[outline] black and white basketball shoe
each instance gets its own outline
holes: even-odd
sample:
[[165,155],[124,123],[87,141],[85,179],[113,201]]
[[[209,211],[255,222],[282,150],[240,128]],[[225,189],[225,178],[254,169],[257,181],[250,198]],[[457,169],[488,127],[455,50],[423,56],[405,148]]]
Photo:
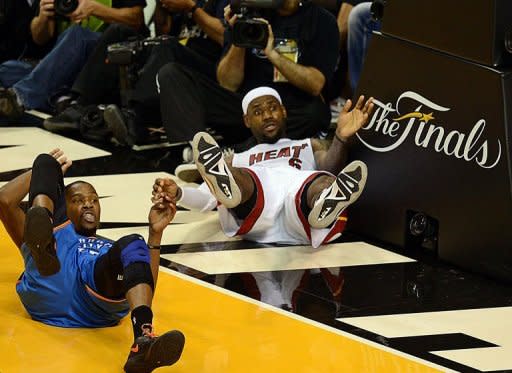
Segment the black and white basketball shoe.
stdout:
[[233,208],[240,204],[241,200],[241,192],[223,156],[222,150],[212,136],[205,132],[199,132],[194,137],[192,145],[194,160],[201,175],[211,191],[218,201],[228,208]]
[[310,226],[314,228],[326,228],[333,224],[344,210],[358,199],[364,188],[367,177],[367,165],[361,161],[356,160],[347,165],[344,169],[340,171],[336,178],[330,186],[323,190],[319,197],[315,202],[313,208],[309,214],[308,219]]

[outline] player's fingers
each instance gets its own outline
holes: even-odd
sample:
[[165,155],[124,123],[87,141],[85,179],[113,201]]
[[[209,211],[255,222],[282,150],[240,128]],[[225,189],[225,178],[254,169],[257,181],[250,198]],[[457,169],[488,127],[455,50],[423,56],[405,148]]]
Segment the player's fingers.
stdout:
[[360,97],[359,97],[355,106],[355,109],[361,109],[363,107],[364,99],[364,95],[360,95]]
[[349,98],[345,103],[342,109],[342,112],[347,113],[350,109],[352,105],[352,102]]
[[363,111],[367,112],[369,110],[370,106],[371,105],[373,101],[373,97],[370,97],[365,103],[363,109]]

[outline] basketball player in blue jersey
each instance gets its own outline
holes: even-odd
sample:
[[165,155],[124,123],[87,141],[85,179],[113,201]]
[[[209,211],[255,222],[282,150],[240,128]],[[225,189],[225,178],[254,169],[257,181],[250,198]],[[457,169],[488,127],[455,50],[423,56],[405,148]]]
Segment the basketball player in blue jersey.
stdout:
[[[152,206],[149,215],[149,230],[148,245],[140,235],[128,235],[114,242],[96,235],[100,217],[100,206],[97,192],[90,183],[78,181],[64,187],[63,174],[72,163],[57,149],[48,154],[41,154],[35,159],[32,170],[15,178],[0,189],[0,217],[7,231],[20,250],[24,260],[25,269],[17,284],[17,292],[25,308],[33,319],[49,325],[64,327],[103,327],[115,325],[130,311],[134,335],[134,341],[124,368],[127,373],[141,373],[150,372],[161,366],[174,364],[181,355],[185,340],[183,334],[176,330],[157,336],[153,333],[151,304],[158,271],[160,242],[164,229],[174,217],[176,210],[175,202],[162,190],[163,184],[159,182],[153,186]],[[29,209],[25,215],[18,204],[29,193]]]
[[246,151],[234,154],[231,160],[225,159],[213,137],[203,132],[196,134],[193,141],[194,157],[198,170],[205,182],[198,188],[178,188],[174,182],[168,192],[177,197],[179,205],[204,211],[218,206],[220,222],[224,233],[229,236],[237,235],[249,240],[265,243],[311,244],[314,248],[340,237],[347,219],[343,213],[348,206],[356,201],[363,191],[367,176],[366,165],[360,161],[354,161],[347,165],[347,142],[367,121],[373,109],[373,98],[366,100],[362,95],[353,106],[349,99],[340,114],[332,144],[327,148],[317,139],[292,140],[286,137],[286,110],[277,91],[268,87],[259,87],[248,92],[242,101],[245,125],[250,129],[257,144]]

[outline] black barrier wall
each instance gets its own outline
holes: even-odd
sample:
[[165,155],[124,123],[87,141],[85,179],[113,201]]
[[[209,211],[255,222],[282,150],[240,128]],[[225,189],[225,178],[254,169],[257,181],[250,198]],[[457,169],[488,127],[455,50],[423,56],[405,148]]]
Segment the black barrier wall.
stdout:
[[422,1],[400,0],[386,0],[382,28],[382,33],[399,38],[477,62],[485,65],[501,67],[512,66],[512,1],[508,0],[436,0]]
[[[506,280],[512,281],[512,176],[511,172],[512,90],[512,74],[481,65],[396,38],[375,34],[371,42],[357,94],[374,95],[377,104],[369,123],[358,135],[359,139],[351,152],[351,158],[365,160],[369,169],[367,186],[360,200],[350,209],[349,230],[405,248],[412,245],[423,246],[438,252],[440,258],[470,269]],[[411,223],[411,217],[422,212],[423,218]],[[423,227],[431,237],[421,237]]]

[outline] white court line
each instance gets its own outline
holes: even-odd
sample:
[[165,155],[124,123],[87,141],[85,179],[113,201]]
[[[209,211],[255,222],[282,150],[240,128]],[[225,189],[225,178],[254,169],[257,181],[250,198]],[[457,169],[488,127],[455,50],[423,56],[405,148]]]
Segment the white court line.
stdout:
[[456,310],[370,316],[341,318],[337,320],[388,338],[394,338],[457,333],[461,333],[497,345],[494,347],[488,347],[452,349],[445,351],[430,351],[431,353],[481,371],[509,371],[512,367],[512,336],[510,332],[512,328],[512,307],[496,307],[492,308],[464,309]]
[[0,172],[13,171],[31,167],[36,156],[42,153],[47,153],[54,148],[59,148],[63,150],[70,160],[76,160],[87,159],[111,155],[111,153],[105,151],[59,135],[34,127],[2,127],[0,130],[0,145],[13,145],[10,147],[0,149]]
[[201,252],[166,254],[160,255],[165,259],[200,271],[209,274],[217,274],[288,270],[338,267],[364,265],[414,262],[414,260],[363,242],[354,242],[352,243],[341,243],[325,245],[315,249],[310,246],[294,246],[236,250],[228,250]]

